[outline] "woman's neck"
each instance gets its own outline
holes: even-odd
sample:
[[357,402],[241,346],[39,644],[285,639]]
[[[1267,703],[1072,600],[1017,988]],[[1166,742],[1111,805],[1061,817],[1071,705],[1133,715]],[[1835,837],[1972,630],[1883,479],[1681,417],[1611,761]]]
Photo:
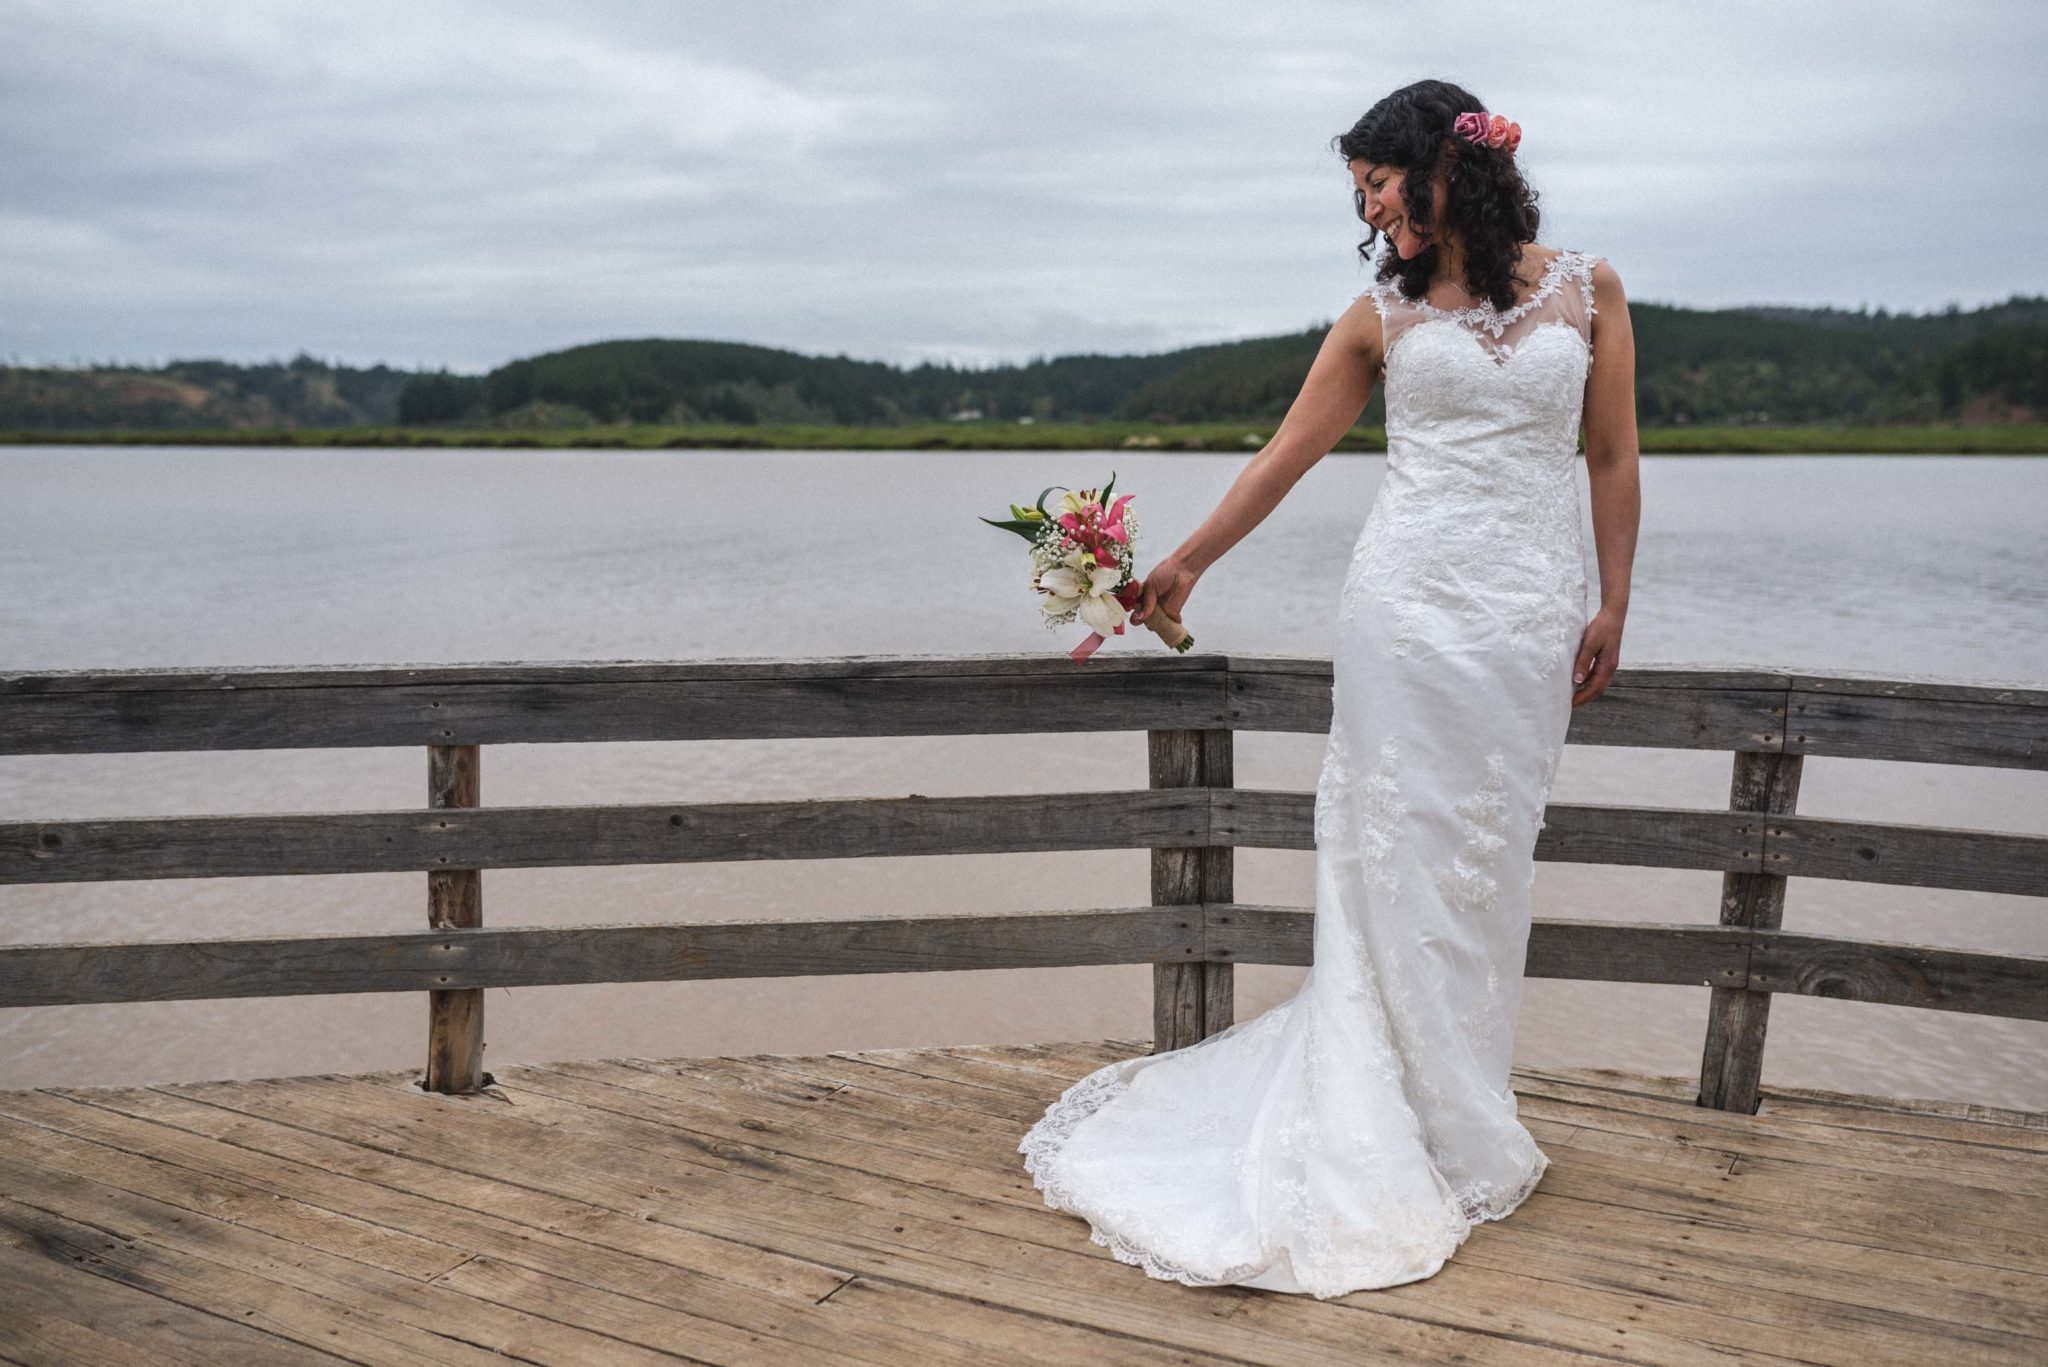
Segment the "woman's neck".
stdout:
[[1465,288],[1465,260],[1462,242],[1453,237],[1447,237],[1441,242],[1439,250],[1441,273],[1443,277],[1459,288]]

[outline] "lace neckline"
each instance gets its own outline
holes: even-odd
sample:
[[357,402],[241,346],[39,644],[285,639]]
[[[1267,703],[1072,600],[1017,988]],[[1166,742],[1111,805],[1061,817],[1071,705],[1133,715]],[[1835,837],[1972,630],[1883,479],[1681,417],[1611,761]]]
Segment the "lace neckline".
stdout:
[[1414,308],[1432,317],[1481,326],[1498,339],[1507,327],[1526,315],[1560,287],[1568,261],[1578,253],[1561,248],[1551,259],[1529,297],[1505,311],[1497,310],[1489,299],[1460,309],[1445,309],[1426,300],[1410,300],[1383,282],[1375,282],[1375,289],[1385,299]]

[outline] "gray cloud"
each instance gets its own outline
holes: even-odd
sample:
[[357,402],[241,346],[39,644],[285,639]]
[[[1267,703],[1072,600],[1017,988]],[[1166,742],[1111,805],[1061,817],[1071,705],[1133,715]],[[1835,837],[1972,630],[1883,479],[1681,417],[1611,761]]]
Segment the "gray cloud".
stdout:
[[1295,329],[1339,313],[1361,286],[1347,178],[1327,142],[1384,92],[1425,75],[1458,80],[1525,126],[1520,155],[1544,198],[1544,241],[1607,255],[1633,298],[1708,306],[1763,302],[1925,309],[2043,291],[2046,105],[2033,95],[2048,14],[2038,3],[1517,5],[1511,3],[852,5],[276,3],[10,2],[0,82],[0,353],[28,361],[315,355],[472,368],[583,340],[643,335],[716,337],[884,359],[986,361],[1073,350],[1138,350]]

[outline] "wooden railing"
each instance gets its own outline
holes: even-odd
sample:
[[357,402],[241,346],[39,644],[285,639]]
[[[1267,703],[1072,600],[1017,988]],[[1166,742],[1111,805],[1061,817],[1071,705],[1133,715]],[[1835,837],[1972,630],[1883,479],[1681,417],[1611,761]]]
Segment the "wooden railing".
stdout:
[[[0,1007],[298,994],[427,991],[430,1004],[427,1086],[462,1093],[482,1083],[483,989],[495,986],[1148,963],[1155,966],[1155,1047],[1181,1047],[1231,1023],[1233,964],[1310,962],[1312,910],[1235,902],[1231,851],[1240,846],[1312,850],[1314,793],[1236,789],[1232,779],[1234,733],[1328,731],[1332,666],[1318,657],[1103,655],[1078,668],[1062,655],[49,673],[0,675],[0,755],[424,745],[428,759],[427,805],[396,811],[0,823],[0,884],[404,871],[428,873],[428,928],[406,933],[0,947]],[[1787,880],[1799,876],[2048,896],[2048,837],[1815,818],[1794,812],[1805,755],[2027,768],[2048,768],[2048,692],[1753,671],[1622,669],[1604,696],[1574,712],[1570,743],[1732,751],[1733,775],[1727,810],[1552,804],[1535,853],[1540,860],[1722,871],[1718,924],[1536,920],[1525,972],[1541,977],[1711,986],[1700,1104],[1754,1111],[1771,994],[1782,992],[2048,1020],[2048,959],[1790,933],[1781,924]],[[1149,789],[975,797],[493,808],[480,805],[480,747],[508,743],[980,734],[1147,730]],[[1152,850],[1151,905],[1066,911],[827,920],[488,928],[482,924],[481,871],[493,868],[1099,849]]]

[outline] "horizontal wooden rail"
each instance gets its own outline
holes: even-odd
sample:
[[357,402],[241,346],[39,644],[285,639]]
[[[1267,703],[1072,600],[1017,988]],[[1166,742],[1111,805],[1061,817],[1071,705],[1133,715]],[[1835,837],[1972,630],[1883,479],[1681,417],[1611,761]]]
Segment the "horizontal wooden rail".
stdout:
[[0,947],[0,1006],[11,1006],[627,982],[1135,964],[1203,958],[1202,908],[1197,905],[1010,914],[478,929],[118,944]]
[[950,797],[861,798],[730,803],[515,807],[0,824],[0,883],[415,871],[447,867],[480,869],[1022,852],[1207,845],[1209,790],[1189,789]]
[[[1783,993],[2048,1021],[2048,959],[1829,937],[1727,925],[1661,924],[1540,918],[1533,921],[1525,974],[1537,978],[1693,985]],[[1240,906],[1208,909],[1207,950],[1233,961],[1307,966],[1313,959],[1313,909]]]
[[[0,948],[0,1007],[627,982],[1174,963],[1309,965],[1312,959],[1314,913],[1311,909],[1228,903],[1193,903],[1046,913],[539,927],[113,944],[24,945]],[[1526,974],[1532,977],[1749,989],[2039,1020],[2048,1019],[2048,959],[1851,940],[1737,926],[1539,919],[1532,926]]]
[[[1327,657],[1210,654],[1097,656],[1080,670],[1062,656],[1021,653],[938,657],[853,657],[819,660],[744,660],[178,671],[59,671],[0,675],[0,755],[242,749],[981,734],[1172,729],[1327,732],[1333,670]],[[1575,711],[1568,738],[1574,744],[1775,752],[2025,768],[2048,768],[2048,691],[1772,671],[1649,667],[1620,669],[1598,706]]]
[[[1550,804],[1534,848],[1537,861],[1744,872],[2048,897],[2048,837],[1969,829],[1699,809]],[[1314,794],[1276,790],[1214,789],[1209,839],[1217,845],[1313,850]]]
[[[1190,787],[988,796],[831,799],[736,803],[446,809],[0,823],[0,884],[802,859],[1158,848],[1314,848],[1312,792]],[[1553,804],[1534,850],[1539,861],[1744,872],[2048,896],[2048,836],[1695,809]]]

